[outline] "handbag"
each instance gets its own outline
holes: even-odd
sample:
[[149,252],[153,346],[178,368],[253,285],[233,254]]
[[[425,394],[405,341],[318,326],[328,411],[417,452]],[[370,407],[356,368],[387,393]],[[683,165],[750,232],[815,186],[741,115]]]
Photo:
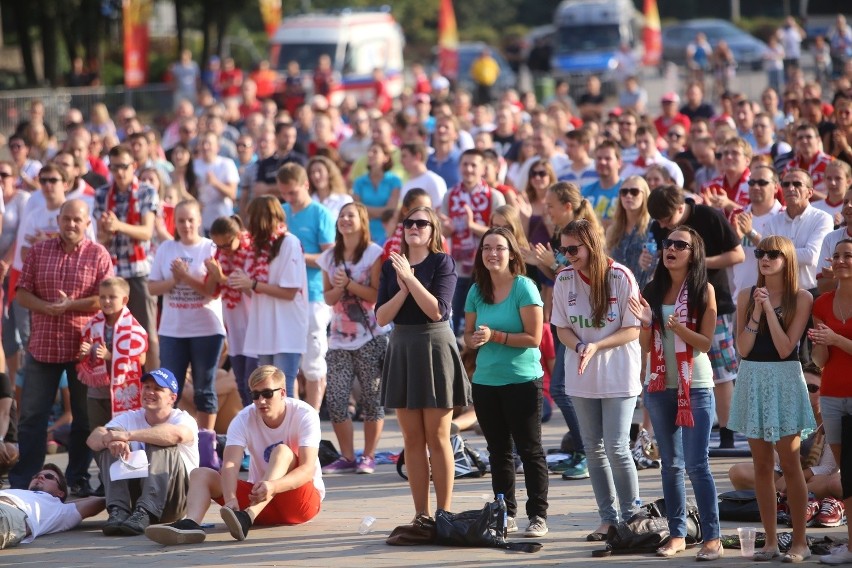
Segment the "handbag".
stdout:
[[435,517],[436,533],[435,544],[444,546],[501,548],[508,550],[531,553],[539,551],[542,547],[541,543],[533,542],[508,542],[498,528],[502,526],[504,512],[495,500],[485,505],[482,510],[470,510],[455,514],[444,510],[438,510]]
[[[361,302],[361,299],[344,289],[344,296],[352,299],[352,301],[344,303],[344,307],[348,318],[355,323],[359,323],[365,327],[370,334],[372,341],[376,338],[368,315]],[[350,270],[345,261],[343,261],[344,272],[351,281],[352,275]],[[385,353],[383,352],[378,362],[380,370],[384,368]]]
[[428,516],[419,513],[411,524],[396,526],[386,540],[386,544],[394,546],[409,546],[434,544],[436,537],[436,523],[434,519]]

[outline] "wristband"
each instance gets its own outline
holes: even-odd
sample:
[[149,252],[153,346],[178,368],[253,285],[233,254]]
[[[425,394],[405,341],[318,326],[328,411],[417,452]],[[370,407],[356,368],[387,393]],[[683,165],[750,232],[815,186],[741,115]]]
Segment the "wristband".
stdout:
[[752,328],[747,325],[746,325],[744,329],[747,332],[753,334],[758,334],[758,330]]
[[508,334],[507,332],[503,332],[503,339],[502,344],[505,345],[507,344],[508,338]]
[[761,320],[758,320],[754,319],[753,314],[750,319],[752,320],[750,321],[758,325],[759,325],[760,321]]
[[586,345],[586,343],[582,342],[578,342],[575,347],[575,352],[578,353],[579,353],[580,347],[581,345],[585,347]]
[[258,284],[258,280],[257,279],[253,279],[251,285],[251,290],[254,291],[255,291]]
[[649,324],[647,325],[640,321],[640,325],[641,329],[646,329],[644,330],[650,329],[652,328],[652,324]]

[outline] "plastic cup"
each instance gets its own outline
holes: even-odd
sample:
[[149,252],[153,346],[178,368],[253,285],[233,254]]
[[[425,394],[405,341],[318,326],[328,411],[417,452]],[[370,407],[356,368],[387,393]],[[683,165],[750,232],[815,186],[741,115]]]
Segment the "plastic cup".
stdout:
[[358,532],[362,535],[368,534],[372,531],[376,518],[371,516],[365,516],[362,520],[359,527]]
[[740,527],[737,529],[740,541],[740,555],[743,557],[752,557],[754,553],[755,544],[757,529],[754,527]]

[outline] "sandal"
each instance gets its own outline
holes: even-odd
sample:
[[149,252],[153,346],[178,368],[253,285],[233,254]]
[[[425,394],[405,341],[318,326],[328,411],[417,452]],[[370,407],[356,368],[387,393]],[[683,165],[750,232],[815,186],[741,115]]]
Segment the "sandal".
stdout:
[[724,549],[720,540],[718,547],[715,551],[711,550],[702,550],[697,553],[696,558],[697,561],[712,561],[716,560],[720,558],[724,555]]
[[599,542],[607,540],[607,533],[596,532],[592,532],[586,536],[586,541],[591,542]]
[[752,559],[754,561],[769,561],[780,556],[780,554],[777,548],[754,552]]
[[685,547],[683,548],[677,548],[665,546],[657,549],[656,552],[656,556],[661,557],[669,558],[675,556],[681,552],[685,551]]

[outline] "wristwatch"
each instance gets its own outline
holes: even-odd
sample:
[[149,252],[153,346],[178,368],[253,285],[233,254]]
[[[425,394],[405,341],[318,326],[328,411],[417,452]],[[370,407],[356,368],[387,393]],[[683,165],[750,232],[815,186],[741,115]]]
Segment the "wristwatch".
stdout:
[[752,228],[747,235],[750,240],[754,242],[756,238],[758,235],[758,233]]
[[560,267],[560,263],[559,262],[555,260],[553,264],[550,266],[550,270],[555,273],[559,268]]

